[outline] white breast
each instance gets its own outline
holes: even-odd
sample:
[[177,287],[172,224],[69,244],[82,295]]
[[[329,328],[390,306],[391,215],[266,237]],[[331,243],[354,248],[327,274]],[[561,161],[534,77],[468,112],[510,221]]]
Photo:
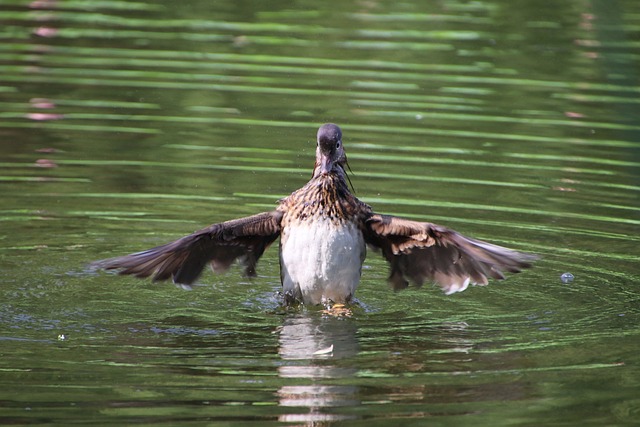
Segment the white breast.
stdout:
[[360,279],[362,265],[366,252],[364,240],[361,232],[355,224],[350,223],[338,225],[325,218],[315,218],[311,221],[306,221],[286,227],[281,236],[281,262],[283,289],[286,295],[296,298],[307,304],[318,304],[329,300],[338,303],[348,302],[354,294]]

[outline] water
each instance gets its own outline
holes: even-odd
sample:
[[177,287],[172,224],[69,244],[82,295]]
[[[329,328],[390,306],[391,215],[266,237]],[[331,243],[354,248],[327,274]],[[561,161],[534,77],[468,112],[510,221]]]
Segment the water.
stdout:
[[[308,2],[68,2],[8,0],[0,5],[0,230],[0,422],[7,424],[120,424],[329,425],[622,425],[635,423],[640,415],[638,252],[639,130],[638,35],[640,31],[640,5],[632,1],[569,1],[540,6],[540,2],[325,2],[322,9]],[[243,280],[235,270],[220,276],[206,274],[193,291],[85,270],[88,262],[162,244],[208,224],[272,209],[277,199],[304,185],[311,172],[316,127],[329,120],[342,125],[357,195],[380,212],[447,225],[471,236],[542,255],[535,268],[501,282],[448,297],[431,286],[394,293],[386,286],[387,267],[379,255],[369,254],[352,317],[329,317],[316,308],[289,311],[280,306],[277,250],[270,249],[261,260],[256,281]],[[575,277],[570,283],[560,279],[568,271]]]

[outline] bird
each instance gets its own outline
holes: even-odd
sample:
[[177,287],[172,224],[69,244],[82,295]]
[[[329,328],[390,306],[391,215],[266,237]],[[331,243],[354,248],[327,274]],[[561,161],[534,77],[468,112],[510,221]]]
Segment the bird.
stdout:
[[466,290],[469,285],[487,285],[490,279],[505,280],[504,272],[517,273],[532,266],[538,255],[521,252],[465,236],[447,227],[428,222],[420,222],[374,212],[369,205],[361,201],[350,191],[346,169],[348,165],[340,126],[327,122],[318,129],[315,162],[311,179],[301,188],[280,200],[274,210],[214,224],[169,243],[140,252],[93,262],[93,269],[116,270],[121,274],[161,281],[171,280],[177,285],[188,287],[197,281],[207,264],[216,272],[224,272],[237,261],[246,277],[256,277],[256,264],[265,251],[279,238],[279,258],[282,293],[285,305],[344,305],[352,302],[361,278],[363,264],[368,248],[380,253],[390,266],[389,284],[394,291],[407,288],[410,282],[419,287],[428,282],[436,284],[448,295]]

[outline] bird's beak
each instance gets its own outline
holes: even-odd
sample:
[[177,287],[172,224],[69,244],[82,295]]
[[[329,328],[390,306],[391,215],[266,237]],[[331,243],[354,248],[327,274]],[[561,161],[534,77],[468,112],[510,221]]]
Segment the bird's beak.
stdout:
[[333,164],[333,163],[329,154],[322,153],[320,156],[320,170],[321,174],[325,175],[331,172]]

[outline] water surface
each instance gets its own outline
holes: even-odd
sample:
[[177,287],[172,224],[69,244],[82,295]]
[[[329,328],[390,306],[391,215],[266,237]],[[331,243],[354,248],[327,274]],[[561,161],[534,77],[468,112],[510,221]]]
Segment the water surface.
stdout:
[[[640,416],[638,251],[640,138],[639,82],[640,5],[632,1],[509,2],[505,1],[332,2],[244,2],[8,1],[0,5],[0,269],[0,422],[8,424],[97,424],[358,425],[632,425]],[[500,282],[447,297],[431,286],[394,293],[386,286],[387,265],[376,253],[369,254],[352,317],[333,318],[317,308],[287,310],[280,305],[277,249],[270,249],[260,262],[257,280],[246,281],[234,269],[224,276],[205,275],[193,291],[85,270],[88,262],[165,243],[211,223],[272,209],[277,199],[302,186],[311,175],[316,127],[329,120],[342,126],[356,194],[380,212],[447,225],[463,233],[543,256],[536,268]],[[560,281],[566,271],[576,277],[570,284]]]

